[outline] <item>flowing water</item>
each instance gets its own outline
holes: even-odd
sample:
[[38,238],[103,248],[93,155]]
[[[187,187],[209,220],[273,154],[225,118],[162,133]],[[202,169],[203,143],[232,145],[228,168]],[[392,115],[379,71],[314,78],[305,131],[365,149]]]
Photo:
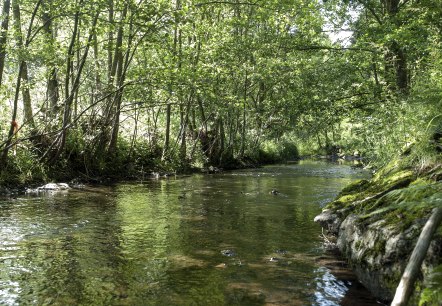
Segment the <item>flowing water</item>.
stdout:
[[[375,301],[357,281],[343,263],[323,250],[320,227],[312,221],[326,202],[332,199],[342,187],[358,178],[367,177],[367,173],[345,166],[319,162],[305,161],[298,164],[275,166],[209,175],[198,175],[95,187],[36,196],[24,196],[0,201],[0,305],[376,305]],[[271,189],[278,189],[279,195],[272,194]]]

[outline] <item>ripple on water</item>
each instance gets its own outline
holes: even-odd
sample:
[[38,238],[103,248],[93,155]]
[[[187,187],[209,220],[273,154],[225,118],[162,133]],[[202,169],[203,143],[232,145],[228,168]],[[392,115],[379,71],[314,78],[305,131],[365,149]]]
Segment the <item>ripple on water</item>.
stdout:
[[[346,183],[359,176],[348,167],[302,162],[296,165],[268,167],[216,174],[211,176],[197,175],[178,179],[149,181],[145,183],[87,188],[60,195],[54,194],[17,200],[13,203],[0,202],[0,304],[10,305],[27,304],[129,304],[134,305],[146,303],[158,304],[237,305],[337,305],[348,296],[354,286],[327,265],[314,259],[321,254],[320,228],[312,220],[321,209],[321,205],[332,198]],[[275,188],[286,196],[274,196],[268,193]]]

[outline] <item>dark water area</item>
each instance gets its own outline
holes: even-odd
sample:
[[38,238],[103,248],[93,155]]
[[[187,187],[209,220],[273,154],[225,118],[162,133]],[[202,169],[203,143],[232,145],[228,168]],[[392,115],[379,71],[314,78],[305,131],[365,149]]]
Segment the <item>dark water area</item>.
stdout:
[[[320,162],[304,161],[298,164],[275,166],[209,175],[197,175],[81,189],[35,196],[24,196],[0,201],[0,305],[376,305],[375,301],[357,281],[351,272],[339,258],[324,251],[320,237],[321,227],[312,221],[326,202],[330,200],[347,184],[369,174],[347,166]],[[278,189],[279,195],[272,194],[271,189]]]

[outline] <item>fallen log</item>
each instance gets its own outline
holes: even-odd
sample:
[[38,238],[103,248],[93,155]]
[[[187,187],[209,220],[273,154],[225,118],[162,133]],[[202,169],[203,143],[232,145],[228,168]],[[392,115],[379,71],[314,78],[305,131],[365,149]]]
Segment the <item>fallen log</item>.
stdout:
[[414,283],[417,278],[423,261],[426,255],[433,235],[442,221],[442,207],[434,208],[430,217],[427,221],[420,235],[403,274],[400,282],[398,286],[393,300],[390,306],[401,306],[406,305],[410,296],[411,295]]

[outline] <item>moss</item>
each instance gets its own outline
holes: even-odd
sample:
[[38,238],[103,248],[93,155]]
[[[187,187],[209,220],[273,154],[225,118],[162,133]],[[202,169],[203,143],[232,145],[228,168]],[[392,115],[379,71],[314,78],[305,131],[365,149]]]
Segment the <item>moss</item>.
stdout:
[[384,274],[383,277],[384,284],[387,289],[394,294],[400,282],[402,275],[403,274],[399,271],[395,270],[388,274]]
[[415,182],[408,187],[391,191],[377,201],[366,204],[362,213],[361,218],[364,222],[370,223],[380,219],[386,220],[386,225],[394,225],[398,231],[402,231],[408,228],[419,220],[424,219],[431,213],[431,210],[439,204],[442,197],[442,183],[436,183],[430,184],[423,180]]
[[441,181],[442,179],[442,169],[440,169],[430,174],[429,179],[435,181]]
[[377,181],[396,172],[396,171],[400,170],[400,163],[399,159],[394,159],[396,160],[393,160],[385,166],[378,171],[373,178],[373,181]]
[[383,239],[377,239],[374,244],[372,248],[368,248],[365,252],[363,256],[363,258],[368,257],[376,257],[385,253],[386,241]]
[[393,183],[397,182],[406,178],[414,177],[415,175],[415,173],[413,171],[409,170],[403,170],[388,176],[381,181],[384,183]]
[[339,193],[338,197],[342,197],[343,196],[361,192],[362,191],[366,189],[369,184],[369,181],[364,179],[363,180],[359,180],[347,186]]
[[337,210],[341,208],[342,206],[343,208],[343,203],[337,200],[334,201],[329,203],[323,208],[326,209]]
[[418,306],[424,306],[440,305],[440,301],[442,301],[442,291],[439,289],[442,288],[442,263],[432,270],[425,285],[423,290],[421,292],[419,299]]
[[386,241],[382,239],[378,239],[375,243],[373,249],[373,250],[375,253],[376,254],[381,254],[385,253]]
[[356,199],[357,201],[358,196],[353,194],[348,194],[350,195],[345,195],[337,199],[339,200],[336,200],[343,204],[343,206],[348,206],[345,204],[348,204],[353,203]]
[[410,186],[424,186],[429,185],[435,182],[426,177],[419,177],[411,183]]
[[408,170],[402,170],[404,171],[399,171],[391,175],[377,181],[373,186],[370,191],[374,193],[380,192],[384,190],[391,190],[396,189],[403,188],[407,186],[413,182],[416,178],[415,172]]

